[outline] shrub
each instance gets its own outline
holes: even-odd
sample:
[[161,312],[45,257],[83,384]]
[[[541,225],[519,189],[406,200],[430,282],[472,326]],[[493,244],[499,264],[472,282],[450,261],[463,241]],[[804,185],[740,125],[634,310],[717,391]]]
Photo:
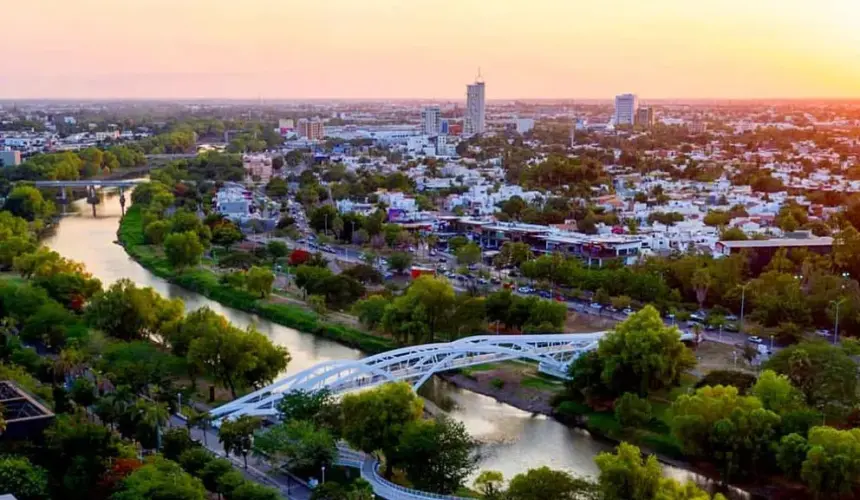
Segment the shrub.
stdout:
[[632,393],[625,393],[615,402],[615,414],[616,418],[621,425],[625,427],[640,427],[648,423],[652,417],[652,411],[650,403],[645,399],[639,397]]
[[719,385],[728,386],[733,386],[737,388],[740,394],[744,394],[756,383],[756,376],[744,372],[733,370],[715,370],[705,375],[702,379],[699,380],[695,387],[698,388],[706,386],[715,386]]

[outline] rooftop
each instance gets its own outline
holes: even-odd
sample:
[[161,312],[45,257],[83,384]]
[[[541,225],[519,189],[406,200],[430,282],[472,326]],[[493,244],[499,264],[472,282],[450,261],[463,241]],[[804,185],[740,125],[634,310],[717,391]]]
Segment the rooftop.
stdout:
[[728,241],[719,241],[718,243],[728,248],[770,248],[793,247],[826,246],[833,246],[833,237],[816,237],[814,238],[788,238],[780,239],[758,240]]

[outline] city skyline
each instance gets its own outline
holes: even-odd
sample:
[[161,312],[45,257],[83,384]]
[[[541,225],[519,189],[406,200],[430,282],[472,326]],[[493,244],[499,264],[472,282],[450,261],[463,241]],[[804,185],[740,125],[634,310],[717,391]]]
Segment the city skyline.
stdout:
[[[17,21],[0,32],[0,45],[15,49],[0,81],[0,99],[56,98],[61,99],[248,99],[465,99],[464,90],[479,66],[490,87],[486,99],[608,99],[627,91],[648,99],[803,99],[860,97],[860,32],[855,28],[860,6],[849,0],[822,0],[813,7],[803,0],[745,2],[738,0],[691,7],[681,0],[663,0],[641,4],[627,0],[599,6],[577,1],[538,0],[530,3],[439,0],[434,2],[378,0],[357,4],[344,0],[328,0],[325,5],[287,4],[270,0],[248,0],[240,9],[226,0],[190,0],[177,4],[164,0],[134,3],[87,0],[71,4],[54,0],[37,0],[10,6],[4,11]],[[75,29],[98,21],[99,30]]]

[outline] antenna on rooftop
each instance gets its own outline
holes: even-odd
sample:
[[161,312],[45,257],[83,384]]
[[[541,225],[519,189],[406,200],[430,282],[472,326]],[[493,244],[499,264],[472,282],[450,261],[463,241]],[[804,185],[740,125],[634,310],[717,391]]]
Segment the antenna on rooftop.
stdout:
[[476,83],[482,83],[483,81],[481,71],[481,69],[479,65],[476,79]]

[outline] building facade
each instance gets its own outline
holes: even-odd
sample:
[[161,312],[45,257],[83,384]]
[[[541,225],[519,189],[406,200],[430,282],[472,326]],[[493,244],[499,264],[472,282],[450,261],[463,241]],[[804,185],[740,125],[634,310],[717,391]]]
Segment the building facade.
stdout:
[[633,125],[635,120],[638,107],[638,99],[636,95],[632,94],[622,94],[615,97],[615,115],[614,117],[615,125]]
[[654,117],[654,111],[652,107],[648,106],[643,106],[637,110],[636,115],[636,125],[638,125],[647,128],[651,128],[654,124],[655,120]]
[[316,118],[310,120],[303,118],[298,120],[297,125],[297,130],[296,130],[298,137],[310,140],[322,140],[325,134],[324,127],[322,121]]
[[0,168],[4,167],[8,167],[20,165],[21,161],[21,154],[19,151],[9,150],[0,150]]
[[485,133],[485,83],[479,80],[473,84],[467,85],[467,99],[463,133],[467,136]]
[[428,106],[423,109],[421,114],[422,130],[424,134],[433,136],[438,134],[440,132],[441,122],[441,108],[438,106]]

